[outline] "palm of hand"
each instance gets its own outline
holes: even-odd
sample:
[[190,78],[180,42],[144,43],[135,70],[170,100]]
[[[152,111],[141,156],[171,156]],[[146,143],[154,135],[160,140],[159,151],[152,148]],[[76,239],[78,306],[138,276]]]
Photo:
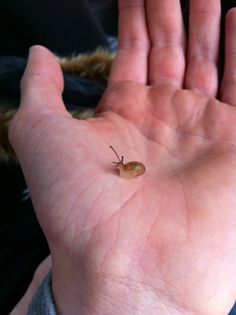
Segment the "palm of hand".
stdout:
[[[234,234],[236,197],[232,199],[232,192],[236,183],[235,167],[236,117],[235,111],[232,107],[194,92],[183,90],[175,90],[169,87],[155,88],[146,87],[135,83],[123,83],[109,87],[100,105],[101,112],[98,116],[87,121],[78,121],[69,117],[55,117],[38,121],[30,132],[33,143],[27,146],[34,152],[33,169],[28,169],[37,184],[37,188],[32,190],[32,197],[38,210],[39,219],[53,247],[57,242],[64,243],[64,253],[72,252],[77,257],[85,257],[92,263],[87,269],[95,271],[103,265],[104,277],[116,277],[121,272],[132,284],[132,276],[128,275],[130,269],[140,277],[140,281],[158,292],[165,292],[172,296],[176,296],[176,303],[181,295],[191,290],[192,302],[186,294],[186,305],[199,308],[199,301],[206,312],[206,305],[202,305],[202,292],[206,298],[206,304],[220,306],[222,286],[231,293],[236,289],[229,285],[230,279],[236,275],[230,272],[232,264],[236,263],[235,240]],[[125,162],[132,160],[141,160],[145,165],[147,170],[143,176],[133,179],[123,179],[118,176],[111,162],[116,159],[109,147],[111,143],[125,158]],[[161,275],[163,280],[161,284],[155,280]],[[215,290],[214,299],[209,295]],[[42,160],[47,162],[42,165]]]

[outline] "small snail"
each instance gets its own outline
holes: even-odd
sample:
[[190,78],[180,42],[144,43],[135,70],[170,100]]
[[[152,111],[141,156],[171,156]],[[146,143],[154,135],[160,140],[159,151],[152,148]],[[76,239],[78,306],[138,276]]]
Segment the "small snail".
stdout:
[[117,153],[111,145],[110,147],[118,158],[118,162],[111,162],[117,165],[116,166],[116,167],[119,171],[119,175],[124,178],[133,178],[141,175],[144,174],[145,170],[145,166],[140,162],[136,161],[132,161],[125,164],[124,163],[124,156],[119,157]]

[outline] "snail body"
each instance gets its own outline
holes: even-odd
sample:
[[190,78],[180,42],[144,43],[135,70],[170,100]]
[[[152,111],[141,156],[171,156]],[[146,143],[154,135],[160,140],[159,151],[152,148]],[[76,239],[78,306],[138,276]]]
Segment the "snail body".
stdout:
[[110,147],[114,152],[116,155],[118,159],[118,162],[113,162],[116,166],[116,167],[119,171],[119,173],[120,177],[127,178],[134,178],[143,174],[144,174],[145,170],[145,168],[144,164],[138,161],[131,161],[125,164],[124,163],[124,158],[123,156],[120,158],[117,153],[111,145]]

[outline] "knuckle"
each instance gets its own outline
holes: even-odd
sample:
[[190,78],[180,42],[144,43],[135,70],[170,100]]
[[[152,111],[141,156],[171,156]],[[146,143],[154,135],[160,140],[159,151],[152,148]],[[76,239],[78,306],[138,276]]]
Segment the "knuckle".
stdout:
[[144,4],[144,0],[120,0],[119,3],[119,8],[120,10],[127,9],[139,6],[143,6]]
[[126,38],[122,39],[119,40],[119,49],[138,50],[143,50],[146,46],[147,48],[149,44],[147,40],[147,39],[133,36],[133,37]]

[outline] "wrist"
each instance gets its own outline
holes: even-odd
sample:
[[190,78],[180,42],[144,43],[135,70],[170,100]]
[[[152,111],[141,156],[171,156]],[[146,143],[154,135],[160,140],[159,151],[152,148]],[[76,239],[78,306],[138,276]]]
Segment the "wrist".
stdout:
[[[55,303],[58,315],[73,315],[77,314],[84,315],[128,315],[132,314],[137,315],[149,314],[174,315],[194,314],[194,312],[188,311],[181,307],[171,303],[170,299],[163,295],[156,292],[152,289],[142,283],[130,281],[129,277],[125,278],[114,278],[95,274],[85,275],[87,274],[80,275],[70,272],[70,275],[66,275],[65,269],[62,276],[62,273],[53,272],[52,283],[52,289]],[[73,279],[71,279],[71,274],[73,274]]]

